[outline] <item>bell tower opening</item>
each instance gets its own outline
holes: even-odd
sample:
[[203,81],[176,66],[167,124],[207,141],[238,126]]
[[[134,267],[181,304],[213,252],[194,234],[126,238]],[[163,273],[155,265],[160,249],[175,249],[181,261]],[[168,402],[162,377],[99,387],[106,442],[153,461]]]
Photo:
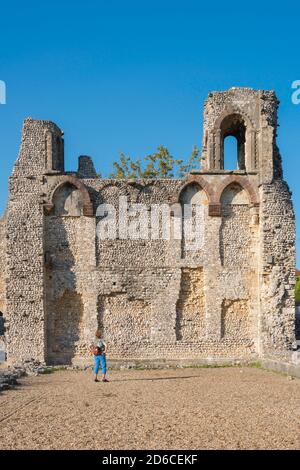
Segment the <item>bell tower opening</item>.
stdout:
[[236,138],[232,136],[227,136],[224,140],[223,147],[223,151],[224,159],[223,157],[224,165],[224,170],[234,170],[238,169],[238,143]]
[[245,155],[246,133],[246,128],[244,120],[239,114],[233,114],[226,117],[221,124],[221,152],[220,159],[221,169],[226,170],[246,170]]

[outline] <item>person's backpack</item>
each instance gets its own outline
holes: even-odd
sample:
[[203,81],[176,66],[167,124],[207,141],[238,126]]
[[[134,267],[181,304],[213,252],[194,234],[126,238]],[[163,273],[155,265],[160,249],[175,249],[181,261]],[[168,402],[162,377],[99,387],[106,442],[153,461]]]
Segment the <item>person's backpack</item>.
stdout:
[[105,346],[103,342],[101,340],[101,345],[100,347],[93,344],[94,345],[91,345],[90,349],[93,355],[96,356],[102,355],[105,349]]
[[94,345],[91,345],[90,348],[91,353],[95,356],[98,356],[102,354],[101,351],[102,350],[98,347]]

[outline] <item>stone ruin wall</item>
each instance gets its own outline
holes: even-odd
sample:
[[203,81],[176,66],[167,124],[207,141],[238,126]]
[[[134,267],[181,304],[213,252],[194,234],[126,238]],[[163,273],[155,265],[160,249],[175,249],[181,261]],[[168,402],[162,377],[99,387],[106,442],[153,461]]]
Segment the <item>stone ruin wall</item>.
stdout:
[[0,362],[5,360],[5,325],[6,301],[6,288],[7,266],[7,257],[6,234],[6,220],[5,216],[0,219]]
[[[266,351],[272,348],[272,344],[277,344],[280,350],[290,349],[290,338],[295,335],[295,222],[290,190],[285,182],[277,179],[273,184],[263,185],[260,189],[262,202],[261,209],[261,215],[260,236],[264,238],[264,243],[260,258],[262,283],[261,296],[262,307],[261,320],[262,341]],[[277,355],[276,350],[272,354]]]
[[[291,350],[295,337],[294,332],[295,314],[293,302],[295,225],[290,193],[280,174],[280,157],[274,142],[277,103],[272,93],[233,88],[227,92],[212,94],[206,102],[203,153],[203,170],[189,174],[184,180],[143,180],[133,181],[98,179],[90,157],[80,157],[78,172],[64,172],[62,133],[55,125],[46,121],[25,120],[21,150],[10,181],[10,197],[7,222],[8,262],[7,296],[8,354],[11,360],[30,357],[51,363],[66,363],[87,359],[89,345],[97,328],[101,328],[110,347],[110,359],[172,359],[177,360],[252,359],[267,353],[280,353]],[[126,196],[129,203],[159,204],[190,203],[202,206],[201,247],[194,251],[188,250],[185,240],[99,240],[95,234],[98,222],[97,207],[102,203],[112,204],[118,213],[119,196]],[[221,116],[236,114],[238,110],[243,113],[251,131],[247,138],[245,159],[249,170],[225,171],[221,168],[220,136],[216,124]]]
[[[6,288],[7,266],[7,251],[6,240],[6,221],[5,217],[0,219],[0,312],[5,313],[6,311]],[[1,332],[0,335],[1,337]]]
[[[220,357],[250,357],[255,354],[255,334],[254,330],[255,306],[250,301],[249,277],[250,253],[252,248],[250,216],[245,208],[248,197],[245,191],[231,185],[224,194],[224,215],[217,220],[207,216],[207,200],[201,197],[205,208],[203,249],[193,252],[187,252],[183,255],[181,241],[107,240],[101,242],[95,237],[97,218],[87,218],[76,215],[78,195],[71,196],[76,207],[70,206],[70,195],[63,191],[58,197],[65,201],[56,212],[45,217],[45,251],[49,260],[46,270],[45,290],[48,338],[48,359],[65,361],[65,357],[84,354],[97,326],[102,329],[109,344],[111,357],[148,358],[166,357],[170,359],[176,355],[184,359],[213,356]],[[150,204],[160,201],[171,202],[174,194],[179,191],[183,181],[177,180],[147,182],[147,193],[141,183],[133,185],[126,182],[98,180],[84,180],[94,198],[95,207],[101,202],[112,204],[117,208],[120,194],[127,194],[130,201],[146,202]],[[209,242],[221,247],[225,244],[229,259],[222,260],[221,250],[211,249]],[[224,299],[235,306],[224,317]],[[206,296],[209,283],[217,288],[212,297]],[[237,315],[241,304],[243,309],[239,323],[234,317],[234,310]],[[234,268],[232,260],[238,253],[240,261]],[[244,332],[235,333],[238,323]],[[57,178],[49,177],[49,187],[53,189],[52,180]],[[231,237],[241,231],[240,235],[230,241]],[[69,216],[66,209],[69,205]]]

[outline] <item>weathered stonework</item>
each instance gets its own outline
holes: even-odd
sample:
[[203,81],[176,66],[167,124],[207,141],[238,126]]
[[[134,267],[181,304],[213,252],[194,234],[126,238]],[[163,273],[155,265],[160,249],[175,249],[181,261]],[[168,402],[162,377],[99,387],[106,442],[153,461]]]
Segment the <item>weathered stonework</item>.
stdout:
[[188,342],[196,342],[201,339],[205,339],[205,307],[204,284],[203,268],[182,268],[181,286],[177,306],[177,312],[176,333],[177,340],[182,340]]
[[4,312],[6,312],[6,288],[7,266],[7,250],[6,227],[6,217],[3,217],[0,221],[0,362],[3,362],[5,359],[5,323]]
[[[6,227],[6,217],[3,217],[0,221],[0,312],[6,312],[6,288],[7,266],[7,250]],[[0,327],[0,337],[4,333]]]
[[230,339],[234,341],[243,343],[243,341],[249,342],[253,338],[254,332],[252,331],[252,327],[249,313],[248,300],[224,300],[222,305],[221,322],[221,337],[225,339]]
[[[110,357],[117,359],[249,359],[270,354],[284,354],[292,349],[295,341],[295,309],[294,300],[295,266],[295,224],[290,192],[282,179],[281,158],[276,143],[277,111],[278,102],[274,93],[243,88],[233,88],[225,92],[210,93],[205,105],[202,168],[187,175],[184,180],[170,179],[129,181],[98,178],[90,157],[80,157],[78,172],[64,172],[63,132],[51,122],[27,119],[24,124],[21,149],[10,180],[10,197],[5,220],[0,222],[0,301],[6,317],[7,354],[11,362],[32,358],[49,363],[68,363],[88,358],[88,346],[97,328],[102,328],[110,347]],[[129,239],[101,240],[96,236],[98,224],[102,216],[97,213],[98,204],[110,204],[119,216],[119,196],[126,196],[129,203],[145,204],[146,212],[152,204],[165,204],[171,207],[173,225],[180,222],[175,205],[191,203],[193,210],[200,206],[200,244],[192,251],[185,239]],[[238,169],[224,170],[224,139],[231,135],[235,136],[238,144]]]

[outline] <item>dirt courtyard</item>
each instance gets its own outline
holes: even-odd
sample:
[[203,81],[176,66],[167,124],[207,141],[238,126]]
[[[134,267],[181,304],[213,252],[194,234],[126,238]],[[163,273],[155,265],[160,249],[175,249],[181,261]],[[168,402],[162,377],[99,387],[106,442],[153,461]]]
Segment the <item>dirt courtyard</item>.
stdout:
[[209,368],[143,371],[131,370],[111,372],[111,384],[93,383],[91,371],[59,371],[52,374],[23,379],[21,387],[0,394],[0,449],[176,449],[300,449],[300,379],[291,380],[285,376],[253,368],[236,368]]

